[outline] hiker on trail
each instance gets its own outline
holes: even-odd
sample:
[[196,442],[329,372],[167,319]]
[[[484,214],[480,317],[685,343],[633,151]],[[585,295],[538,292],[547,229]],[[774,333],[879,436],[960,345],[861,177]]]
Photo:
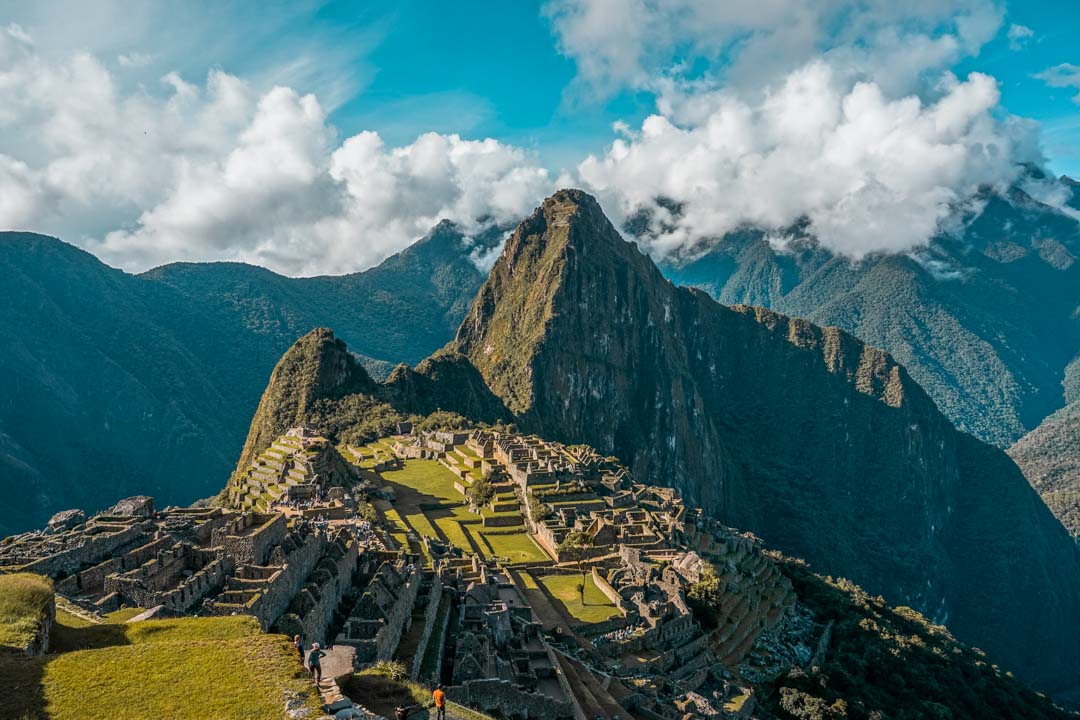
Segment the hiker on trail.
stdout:
[[406,720],[409,714],[422,706],[418,704],[408,705],[409,706],[402,705],[398,705],[395,710],[395,716],[396,720]]
[[442,684],[439,684],[433,692],[433,697],[436,709],[436,720],[445,720],[446,714],[446,696]]
[[304,650],[300,635],[294,635],[293,642],[294,646],[298,653],[301,664],[302,666],[304,663]]
[[316,680],[317,683],[321,681],[321,665],[320,658],[326,656],[326,653],[321,650],[318,642],[312,644],[312,648],[308,657],[309,671]]

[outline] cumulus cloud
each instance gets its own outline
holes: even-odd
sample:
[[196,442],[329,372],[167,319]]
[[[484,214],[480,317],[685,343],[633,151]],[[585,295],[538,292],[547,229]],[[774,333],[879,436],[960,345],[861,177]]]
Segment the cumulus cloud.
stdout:
[[1073,102],[1080,104],[1080,66],[1070,63],[1062,63],[1034,75],[1035,78],[1041,80],[1049,86],[1057,88],[1069,88],[1079,91],[1073,98]]
[[544,11],[550,20],[562,52],[576,62],[580,79],[593,92],[609,94],[623,87],[651,88],[665,74],[691,67],[698,61],[726,60],[725,85],[746,90],[768,84],[827,52],[837,52],[839,61],[880,84],[898,85],[914,81],[913,72],[973,54],[999,30],[1002,10],[991,0],[920,0],[898,3],[888,0],[835,0],[812,3],[798,0],[549,0]]
[[[796,240],[792,227],[811,233],[830,249],[858,258],[873,252],[908,252],[924,243],[981,188],[1013,182],[1019,163],[1042,160],[1033,128],[1001,111],[996,81],[977,72],[957,79],[947,69],[1001,31],[1002,11],[989,0],[838,0],[812,4],[794,0],[552,0],[545,8],[561,49],[577,63],[580,86],[603,95],[628,87],[654,94],[657,110],[636,127],[618,123],[612,145],[562,173],[557,184],[532,152],[497,141],[426,132],[405,146],[390,146],[374,131],[341,137],[326,116],[336,100],[296,91],[288,82],[265,86],[218,69],[198,78],[175,71],[131,87],[123,79],[159,66],[159,56],[109,52],[111,65],[86,52],[45,54],[19,25],[0,29],[0,226],[49,232],[81,244],[113,264],[135,271],[174,260],[241,260],[291,274],[339,273],[365,268],[411,243],[445,217],[473,234],[519,220],[558,185],[578,185],[596,193],[616,222],[644,213],[653,219],[643,240],[655,254],[685,252],[745,223],[759,225],[779,249]],[[1065,64],[1044,73],[1047,83],[1080,88],[1080,69]],[[489,266],[495,254],[487,246],[471,248],[477,265]]]
[[[546,7],[562,52],[577,62],[580,82],[595,92],[610,93],[625,87],[649,90],[657,94],[657,111],[635,129],[617,125],[618,137],[603,154],[590,156],[577,167],[577,177],[603,197],[607,209],[622,218],[651,218],[642,239],[654,254],[697,252],[711,239],[749,223],[785,239],[796,224],[831,250],[856,258],[879,252],[907,252],[926,244],[946,220],[985,186],[1003,187],[1017,178],[1020,163],[1042,161],[1032,127],[1001,112],[995,79],[977,72],[959,80],[947,69],[976,53],[1002,29],[1003,9],[989,0],[896,3],[883,0],[841,0],[809,4],[798,0],[633,0],[616,13],[608,0],[551,0]],[[1008,35],[1018,43],[1028,36],[1015,26]]]
[[936,101],[927,103],[914,95],[891,98],[874,82],[846,80],[825,61],[815,61],[791,73],[756,104],[725,92],[668,96],[662,105],[666,112],[648,117],[637,131],[625,130],[604,155],[588,157],[578,168],[581,178],[605,199],[606,207],[625,218],[647,209],[653,219],[646,240],[657,255],[672,253],[747,224],[780,231],[804,219],[809,221],[808,230],[826,247],[855,258],[877,252],[903,252],[925,244],[945,218],[983,186],[1003,186],[1017,177],[1017,157],[1028,146],[1024,132],[994,118],[999,95],[994,79],[975,72],[962,81],[950,76],[942,80]]
[[109,262],[137,271],[168,261],[220,259],[249,261],[291,274],[346,272],[367,267],[420,237],[440,219],[447,218],[474,232],[485,223],[504,223],[524,216],[552,187],[546,171],[525,151],[493,140],[465,140],[456,135],[425,134],[406,147],[387,147],[377,133],[365,132],[340,140],[316,97],[278,86],[260,94],[241,79],[216,69],[197,85],[172,72],[161,78],[161,93],[121,91],[109,69],[92,56],[81,52],[60,63],[44,61],[21,28],[11,27],[0,33],[0,213],[0,226],[53,232],[84,245]]

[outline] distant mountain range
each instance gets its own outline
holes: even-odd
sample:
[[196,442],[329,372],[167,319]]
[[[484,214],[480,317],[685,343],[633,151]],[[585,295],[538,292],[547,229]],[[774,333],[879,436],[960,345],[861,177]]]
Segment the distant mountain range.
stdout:
[[[10,302],[0,309],[0,327],[7,329],[0,366],[14,380],[15,391],[0,401],[0,486],[29,488],[11,512],[0,511],[0,531],[12,532],[39,524],[50,513],[76,503],[95,508],[123,488],[150,482],[160,498],[185,502],[213,491],[232,465],[252,408],[275,360],[298,337],[316,326],[333,326],[375,378],[385,378],[397,362],[415,363],[451,338],[484,275],[469,258],[495,249],[507,227],[468,241],[446,221],[413,246],[368,271],[336,277],[287,278],[258,267],[233,263],[181,263],[133,276],[108,268],[86,253],[52,239],[21,233],[0,234],[0,265],[10,279],[0,291]],[[956,425],[1001,448],[1014,444],[1080,392],[1080,231],[1076,219],[1036,200],[1017,186],[1004,196],[986,192],[974,210],[953,224],[961,230],[935,238],[928,248],[912,254],[869,257],[857,263],[828,252],[795,226],[782,243],[758,230],[744,229],[660,264],[665,276],[679,284],[701,288],[723,303],[761,305],[823,325],[836,325],[895,356]],[[1050,506],[1062,519],[1079,512],[1080,481],[1059,472]],[[1080,185],[1065,177],[1059,183],[1080,210]],[[1071,444],[1027,442],[1029,459],[1036,448],[1071,448]],[[632,220],[629,234],[642,231]],[[1037,474],[1031,482],[1047,487]]]
[[502,235],[497,228],[465,245],[465,238],[452,224],[443,222],[417,243],[368,271],[339,277],[287,278],[258,267],[232,263],[170,265],[136,276],[108,267],[89,254],[53,238],[25,233],[0,233],[0,372],[7,379],[0,397],[0,491],[7,500],[0,511],[0,536],[39,526],[54,512],[72,507],[100,508],[117,496],[148,492],[164,502],[187,503],[216,492],[235,464],[255,405],[276,361],[299,336],[320,325],[333,324],[377,377],[385,376],[397,362],[417,362],[451,337],[484,275],[470,259],[470,252],[497,244]]
[[[750,228],[704,245],[688,257],[669,259],[663,266],[666,275],[678,284],[700,287],[722,303],[759,305],[847,330],[864,341],[889,351],[913,376],[958,427],[1000,447],[1009,447],[1065,403],[1063,385],[1067,365],[1080,355],[1080,225],[1075,218],[1035,200],[1018,186],[1004,196],[988,192],[978,199],[979,210],[956,218],[957,231],[934,238],[927,248],[905,255],[878,255],[855,262],[827,251],[796,226],[781,241]],[[1060,181],[1078,209],[1076,183],[1066,178]]]

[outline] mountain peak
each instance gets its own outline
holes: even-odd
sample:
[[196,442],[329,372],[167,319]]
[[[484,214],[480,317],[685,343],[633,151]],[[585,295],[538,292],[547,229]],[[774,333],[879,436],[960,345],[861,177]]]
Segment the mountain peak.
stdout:
[[336,338],[332,330],[325,328],[315,328],[297,340],[282,357],[274,368],[253,420],[238,465],[238,470],[243,471],[259,453],[266,449],[285,428],[300,424],[313,404],[319,399],[338,399],[353,393],[372,391],[377,385],[341,339]]
[[[582,442],[621,459],[641,481],[678,487],[690,503],[709,509],[726,523],[753,531],[776,547],[940,618],[948,617],[951,628],[1048,686],[1072,682],[1061,669],[1076,652],[1042,627],[1076,627],[1074,589],[1080,586],[1080,556],[1012,463],[1000,452],[957,432],[894,358],[842,331],[763,309],[720,305],[702,293],[672,286],[648,257],[620,237],[590,195],[564,189],[549,198],[515,230],[450,346],[469,358],[522,430],[565,442]],[[991,536],[1015,551],[994,557],[971,538]],[[1055,579],[1043,558],[1054,558],[1064,579]],[[1018,619],[1053,615],[1049,626]],[[1018,507],[1025,522],[1005,520]]]

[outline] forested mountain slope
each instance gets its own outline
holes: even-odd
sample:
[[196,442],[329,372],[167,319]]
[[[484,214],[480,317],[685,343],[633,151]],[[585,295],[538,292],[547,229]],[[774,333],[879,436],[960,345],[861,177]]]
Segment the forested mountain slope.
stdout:
[[467,246],[461,232],[445,222],[411,247],[367,271],[338,277],[287,278],[257,267],[228,263],[171,265],[136,276],[106,266],[91,255],[56,239],[28,233],[0,233],[0,371],[8,381],[0,398],[0,492],[10,499],[0,510],[0,535],[40,525],[53,513],[76,505],[92,511],[126,494],[151,493],[162,502],[189,502],[216,492],[233,467],[251,417],[274,364],[297,337],[320,325],[335,324],[373,372],[383,376],[399,361],[416,362],[449,339],[484,276],[468,256],[474,247],[498,242],[497,230]]

